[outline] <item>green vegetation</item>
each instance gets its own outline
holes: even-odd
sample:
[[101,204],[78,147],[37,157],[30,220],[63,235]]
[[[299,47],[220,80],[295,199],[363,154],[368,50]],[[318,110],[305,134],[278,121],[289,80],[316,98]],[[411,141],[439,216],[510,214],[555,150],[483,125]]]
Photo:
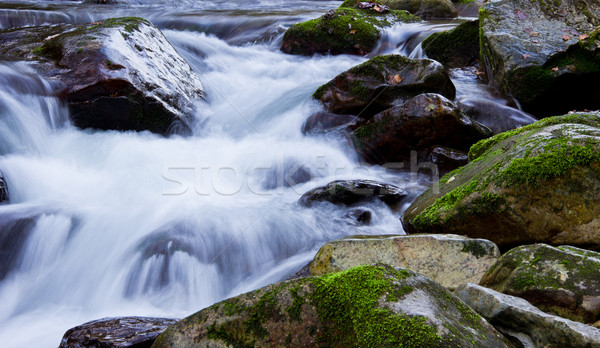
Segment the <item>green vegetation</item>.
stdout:
[[467,64],[479,58],[479,20],[464,22],[452,30],[432,34],[423,41],[422,46],[425,53],[430,58],[438,61],[447,66],[456,67]]
[[463,247],[461,251],[467,253],[469,253],[477,257],[477,258],[482,257],[488,254],[488,249],[483,246],[482,243],[480,243],[476,241],[469,240]]

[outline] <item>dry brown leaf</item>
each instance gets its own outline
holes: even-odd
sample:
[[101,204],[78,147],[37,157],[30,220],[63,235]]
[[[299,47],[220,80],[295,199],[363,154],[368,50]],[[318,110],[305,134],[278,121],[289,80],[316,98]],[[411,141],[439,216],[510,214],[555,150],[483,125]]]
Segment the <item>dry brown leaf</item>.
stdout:
[[348,33],[353,34],[357,33],[356,32],[356,30],[352,30]]
[[570,40],[571,38],[571,36],[567,34],[564,34],[562,37],[563,40],[566,41]]
[[396,85],[400,83],[403,79],[403,77],[402,77],[397,74],[393,76],[391,75],[388,76],[388,80],[389,84],[394,85]]
[[579,40],[584,40],[590,37],[589,36],[588,34],[582,34],[580,35],[579,36]]
[[538,37],[539,35],[539,33],[537,32],[530,32],[529,35],[533,37]]
[[554,67],[551,69],[551,70],[555,72],[559,70],[558,66]]
[[527,53],[522,55],[523,59],[526,59],[530,57],[531,56]]

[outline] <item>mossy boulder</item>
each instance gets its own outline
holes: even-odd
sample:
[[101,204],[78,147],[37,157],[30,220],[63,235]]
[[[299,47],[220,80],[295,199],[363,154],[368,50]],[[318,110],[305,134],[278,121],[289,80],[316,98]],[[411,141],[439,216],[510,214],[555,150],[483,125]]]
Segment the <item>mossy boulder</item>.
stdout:
[[0,170],[0,204],[5,203],[9,201],[9,196],[8,187],[6,181],[2,172]]
[[426,347],[505,347],[504,338],[489,324],[440,285],[425,277],[403,269],[398,270],[388,266],[359,266],[348,270],[319,277],[304,278],[271,285],[264,288],[223,301],[190,316],[170,327],[155,340],[153,348],[172,347],[262,347],[266,346],[329,347],[383,347],[387,346]]
[[421,20],[417,17],[412,15],[405,11],[389,11],[382,13],[372,10],[347,7],[340,7],[339,9],[333,10],[318,18],[293,25],[284,34],[281,47],[282,52],[301,55],[312,55],[316,53],[337,55],[338,54],[346,54],[365,55],[374,49],[381,35],[381,29],[399,22],[415,22]]
[[[415,15],[423,19],[442,18],[453,18],[457,17],[458,13],[453,3],[449,0],[379,0],[378,2],[389,7],[391,10],[403,10]],[[353,0],[345,0],[341,6],[342,7],[352,7],[361,1]]]
[[475,63],[479,58],[479,53],[480,49],[479,42],[479,20],[468,21],[461,24],[452,30],[434,33],[427,37],[422,43],[423,52],[430,58],[439,62],[449,68],[454,68],[467,66]]
[[535,244],[517,247],[504,254],[498,263],[493,266],[481,280],[480,285],[511,295],[523,298],[543,310],[566,318],[585,323],[594,323],[600,319],[600,253],[568,246],[553,247],[545,244]]
[[110,19],[82,25],[64,25],[23,28],[0,31],[0,39],[3,43],[0,53],[6,56],[37,61],[36,66],[43,76],[58,83],[56,94],[68,104],[73,123],[80,128],[149,131],[162,134],[185,129],[188,123],[187,114],[191,109],[193,101],[203,97],[202,84],[190,67],[155,26],[142,18],[127,17]]
[[456,90],[445,68],[438,62],[427,59],[412,59],[399,55],[387,55],[375,57],[340,74],[333,79],[316,90],[312,97],[321,102],[328,111],[338,114],[351,114],[367,119],[379,112],[399,104],[421,93],[439,93],[450,99],[455,97]]
[[311,206],[318,202],[327,202],[335,204],[350,206],[362,203],[366,203],[378,200],[383,202],[391,207],[396,207],[408,194],[405,190],[393,185],[378,182],[370,180],[336,180],[324,186],[318,187],[303,194],[299,201],[303,206]]
[[600,112],[588,113],[575,113],[563,116],[547,118],[525,127],[496,135],[472,145],[469,153],[470,163],[446,175],[414,201],[404,214],[404,228],[411,233],[451,233],[492,240],[503,249],[524,243],[541,242],[557,245],[565,244],[596,248],[600,248],[600,197],[596,194],[600,188]]
[[525,300],[521,298],[500,293],[491,289],[474,284],[463,284],[453,293],[489,321],[500,332],[514,341],[519,342],[521,347],[536,347],[559,348],[565,347],[576,348],[583,348],[600,347],[600,330],[594,327],[543,312]]
[[70,329],[65,333],[58,348],[77,348],[100,347],[112,348],[139,347],[150,347],[158,335],[164,331],[169,326],[174,324],[179,320],[175,319],[145,317],[120,317],[116,318],[105,318],[88,322]]
[[411,160],[411,151],[426,152],[433,146],[442,146],[466,152],[475,143],[492,135],[491,131],[484,126],[472,120],[464,114],[448,99],[438,94],[426,93],[412,98],[402,105],[391,108],[378,114],[365,124],[354,131],[352,138],[356,149],[368,163],[405,162]]
[[524,0],[501,0],[485,2],[479,13],[481,56],[489,81],[503,93],[517,99],[524,110],[538,117],[543,117],[564,113],[571,110],[595,110],[600,108],[600,87],[596,82],[600,76],[600,56],[598,28],[600,24],[600,3],[596,1],[576,0],[552,1]]
[[342,271],[359,265],[384,263],[396,267],[401,267],[424,275],[450,289],[454,289],[459,285],[466,283],[478,283],[490,267],[500,259],[500,253],[498,247],[492,242],[481,239],[472,239],[456,235],[399,235],[395,236],[386,235],[382,236],[352,236],[324,244],[317,253],[310,265],[311,275],[316,276]]

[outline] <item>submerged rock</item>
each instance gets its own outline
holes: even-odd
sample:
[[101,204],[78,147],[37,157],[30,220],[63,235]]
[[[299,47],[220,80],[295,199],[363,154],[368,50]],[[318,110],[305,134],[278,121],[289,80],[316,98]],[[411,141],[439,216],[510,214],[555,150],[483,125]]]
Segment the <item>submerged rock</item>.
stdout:
[[538,121],[529,114],[515,108],[492,101],[488,100],[466,98],[459,101],[457,105],[464,113],[472,119],[486,126],[496,134],[506,131],[522,127]]
[[355,130],[352,137],[355,147],[365,160],[370,163],[402,162],[410,160],[411,151],[426,152],[433,146],[442,146],[466,152],[476,142],[492,135],[491,131],[484,126],[472,120],[464,114],[449,100],[438,94],[426,93],[412,98],[402,105],[391,108],[376,115],[364,125]]
[[442,175],[450,171],[468,163],[468,156],[466,152],[461,151],[447,147],[441,146],[432,146],[424,151],[420,152],[418,157],[419,163],[416,170],[423,169],[427,169],[427,167],[423,168],[423,164],[432,163],[438,169],[438,173]]
[[329,202],[334,204],[349,205],[347,206],[378,200],[383,202],[393,208],[397,206],[399,202],[409,194],[406,191],[396,186],[369,180],[336,180],[324,186],[315,188],[303,194],[299,201],[301,205],[309,206],[317,202]]
[[8,187],[6,181],[2,172],[0,170],[0,204],[9,202],[9,196]]
[[553,1],[518,0],[487,1],[481,9],[479,16],[481,28],[481,56],[489,81],[506,95],[516,98],[526,111],[538,117],[555,115],[572,110],[596,109],[600,108],[600,87],[596,82],[600,76],[600,54],[598,28],[600,24],[600,3],[596,1],[575,0]]
[[280,51],[291,54],[310,55],[317,53],[326,54],[348,54],[365,55],[374,49],[381,35],[381,29],[397,22],[410,22],[419,21],[418,17],[413,16],[404,11],[391,11],[379,12],[372,9],[363,9],[343,6],[338,9],[330,11],[319,18],[296,24],[290,27],[284,34]]
[[507,294],[516,296],[526,299],[534,305],[545,311],[570,319],[586,323],[593,323],[600,320],[600,253],[567,246],[552,247],[545,244],[536,244],[517,247],[504,254],[499,262],[491,268],[483,278],[479,284]]
[[372,347],[391,346],[426,347],[506,347],[504,338],[489,324],[440,285],[425,277],[406,270],[397,270],[389,266],[359,266],[342,272],[319,277],[304,278],[270,285],[261,289],[223,301],[190,316],[170,327],[157,338],[153,348],[172,347],[290,346],[303,347],[329,346],[334,347]]
[[318,88],[312,96],[321,102],[328,111],[338,114],[346,114],[355,115],[367,119],[375,114],[407,100],[421,93],[438,93],[452,100],[455,96],[455,88],[446,70],[440,63],[427,59],[411,59],[398,55],[388,55],[375,57],[340,74],[332,80]]
[[590,113],[575,113],[560,117],[547,118],[530,125],[483,140],[472,146],[469,153],[470,163],[444,176],[438,183],[418,197],[405,212],[403,221],[406,231],[428,233],[454,233],[471,237],[489,239],[504,249],[522,243],[542,242],[557,245],[566,244],[585,247],[600,248],[600,197],[596,194],[600,189],[600,112]]
[[0,31],[0,39],[3,43],[0,54],[39,61],[38,68],[47,79],[58,82],[56,94],[68,104],[73,123],[80,128],[148,131],[163,134],[186,129],[188,121],[186,115],[190,110],[193,100],[202,98],[204,94],[200,80],[158,29],[146,20],[135,17],[109,19],[84,25],[62,25],[15,29]]
[[424,53],[430,58],[439,62],[449,68],[455,68],[467,66],[476,62],[479,58],[480,47],[479,44],[479,20],[474,21],[468,21],[461,24],[452,30],[435,33],[432,34],[424,40],[421,45]]
[[113,348],[123,348],[128,347],[135,348],[150,347],[158,335],[164,331],[169,326],[174,324],[179,320],[175,319],[141,317],[121,317],[117,318],[106,318],[92,321],[70,329],[65,333],[58,348],[88,348],[92,347]]
[[559,348],[565,347],[580,348],[600,347],[600,331],[596,328],[543,312],[523,299],[503,294],[487,288],[473,284],[463,284],[455,291],[455,295],[490,322],[495,328],[506,336],[520,342],[523,347],[536,347]]
[[479,239],[472,239],[456,235],[424,235],[402,236],[353,236],[329,242],[322,246],[311,263],[310,269],[311,275],[316,276],[342,271],[358,265],[384,263],[396,267],[402,267],[426,276],[448,288],[453,289],[462,284],[473,282],[478,283],[487,271],[500,257],[500,253],[496,245],[490,241]]

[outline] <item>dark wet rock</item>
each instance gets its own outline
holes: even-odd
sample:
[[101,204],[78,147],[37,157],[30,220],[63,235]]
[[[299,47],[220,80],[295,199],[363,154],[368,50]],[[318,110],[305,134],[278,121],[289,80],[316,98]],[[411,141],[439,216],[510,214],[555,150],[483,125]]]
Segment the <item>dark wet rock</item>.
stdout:
[[507,337],[519,342],[524,347],[537,347],[560,348],[564,347],[579,348],[600,347],[600,330],[594,327],[543,312],[524,299],[500,293],[488,288],[473,284],[464,284],[453,293],[486,319],[499,331]]
[[27,240],[36,224],[36,220],[35,216],[15,216],[11,214],[2,214],[0,217],[0,281],[4,280],[9,274],[19,266],[23,249]]
[[600,3],[596,1],[574,0],[556,1],[502,0],[486,2],[481,9],[479,16],[481,28],[481,47],[482,59],[489,81],[506,95],[516,98],[522,106],[524,110],[538,117],[557,115],[571,110],[600,109],[600,87],[596,82],[600,76],[600,54],[598,28],[600,24]]
[[440,285],[425,277],[403,269],[395,269],[389,266],[369,266],[365,265],[321,277],[310,277],[273,284],[261,289],[223,301],[190,316],[170,327],[157,338],[153,348],[174,347],[254,347],[277,346],[308,347],[326,346],[331,347],[383,347],[387,346],[430,347],[506,347],[505,339],[489,324]]
[[545,244],[536,244],[517,247],[504,254],[498,263],[493,266],[481,280],[479,284],[503,293],[523,298],[544,311],[573,320],[585,323],[594,323],[600,319],[600,253],[568,246],[553,247]]
[[[458,14],[456,8],[450,0],[382,0],[378,1],[383,5],[388,7],[393,10],[404,10],[423,19],[442,18],[455,18]],[[350,6],[353,4],[360,4],[355,0],[347,0],[340,6]]]
[[529,114],[515,108],[492,101],[479,99],[471,99],[467,98],[459,101],[457,105],[462,111],[472,119],[479,122],[487,127],[496,134],[528,125],[537,121],[534,117]]
[[453,289],[462,284],[470,282],[478,283],[490,267],[500,259],[500,251],[494,243],[484,239],[473,239],[456,235],[384,235],[382,236],[352,236],[326,243],[319,250],[310,265],[311,275],[316,276],[342,271],[358,265],[384,263],[396,267],[402,267],[426,276],[448,288]]
[[421,93],[439,93],[450,99],[455,98],[455,88],[446,70],[440,63],[427,59],[411,59],[398,55],[388,55],[375,57],[338,75],[332,80],[318,88],[312,96],[321,102],[328,111],[338,114],[346,114],[355,115],[367,119],[379,112],[399,104]]
[[344,218],[348,219],[355,225],[368,225],[371,223],[372,217],[372,213],[370,210],[364,209],[351,209],[345,216],[344,214]]
[[315,188],[305,193],[299,200],[300,204],[308,206],[318,202],[329,202],[335,204],[345,205],[349,206],[370,201],[379,200],[393,208],[403,199],[407,196],[407,192],[400,188],[393,185],[381,183],[369,180],[338,180],[330,183],[325,186]]
[[433,146],[440,146],[447,147],[461,151],[468,151],[471,145],[482,139],[492,135],[491,131],[484,126],[472,120],[461,112],[451,101],[440,95],[427,93],[419,95],[411,99],[403,105],[391,108],[378,114],[366,124],[355,130],[353,134],[354,145],[366,161],[374,163],[404,162],[410,160],[411,151],[426,151]]
[[6,181],[2,172],[0,170],[0,204],[9,202],[9,197],[10,199],[8,188]]
[[364,55],[370,52],[376,45],[381,35],[381,29],[397,22],[417,22],[419,18],[411,15],[405,11],[391,11],[379,12],[371,8],[364,9],[348,7],[340,7],[339,9],[333,10],[318,18],[293,25],[284,34],[281,47],[281,51],[292,54],[305,55],[311,55],[316,53],[327,54],[349,54]]
[[157,336],[161,333],[169,326],[174,324],[179,320],[175,319],[143,317],[120,317],[116,318],[106,318],[92,321],[70,329],[65,333],[58,348],[138,348],[151,347]]
[[470,163],[444,176],[438,183],[418,197],[405,212],[403,221],[405,230],[411,233],[451,233],[492,240],[502,248],[509,248],[519,244],[541,242],[557,245],[566,244],[583,247],[600,248],[600,199],[597,193],[600,189],[600,112],[590,113],[575,113],[559,117],[547,118],[530,125],[483,140],[472,146],[469,153]]
[[58,84],[56,94],[68,104],[73,123],[80,128],[149,131],[161,134],[185,131],[188,123],[187,114],[191,109],[193,100],[201,99],[204,94],[200,80],[157,28],[144,19],[133,17],[111,19],[83,25],[62,25],[15,29],[0,31],[0,39],[3,43],[0,54],[17,58],[38,61],[37,67],[44,77]]
[[311,263],[310,262],[304,266],[299,270],[295,273],[288,277],[286,280],[290,280],[295,279],[307,277],[311,276],[310,271],[310,267]]
[[340,115],[325,111],[320,111],[310,116],[305,122],[301,131],[305,134],[319,134],[333,132],[337,132],[346,133],[355,128],[360,124],[364,123],[364,119],[353,115]]
[[468,156],[465,152],[442,146],[434,146],[420,153],[419,162],[422,168],[424,163],[432,163],[438,169],[438,173],[442,175],[450,171],[467,164],[468,162]]
[[432,34],[422,42],[422,47],[423,51],[428,57],[441,63],[448,68],[454,68],[467,66],[475,63],[479,58],[479,53],[480,49],[479,42],[479,20],[474,21],[468,21],[461,24],[452,30],[435,33]]

